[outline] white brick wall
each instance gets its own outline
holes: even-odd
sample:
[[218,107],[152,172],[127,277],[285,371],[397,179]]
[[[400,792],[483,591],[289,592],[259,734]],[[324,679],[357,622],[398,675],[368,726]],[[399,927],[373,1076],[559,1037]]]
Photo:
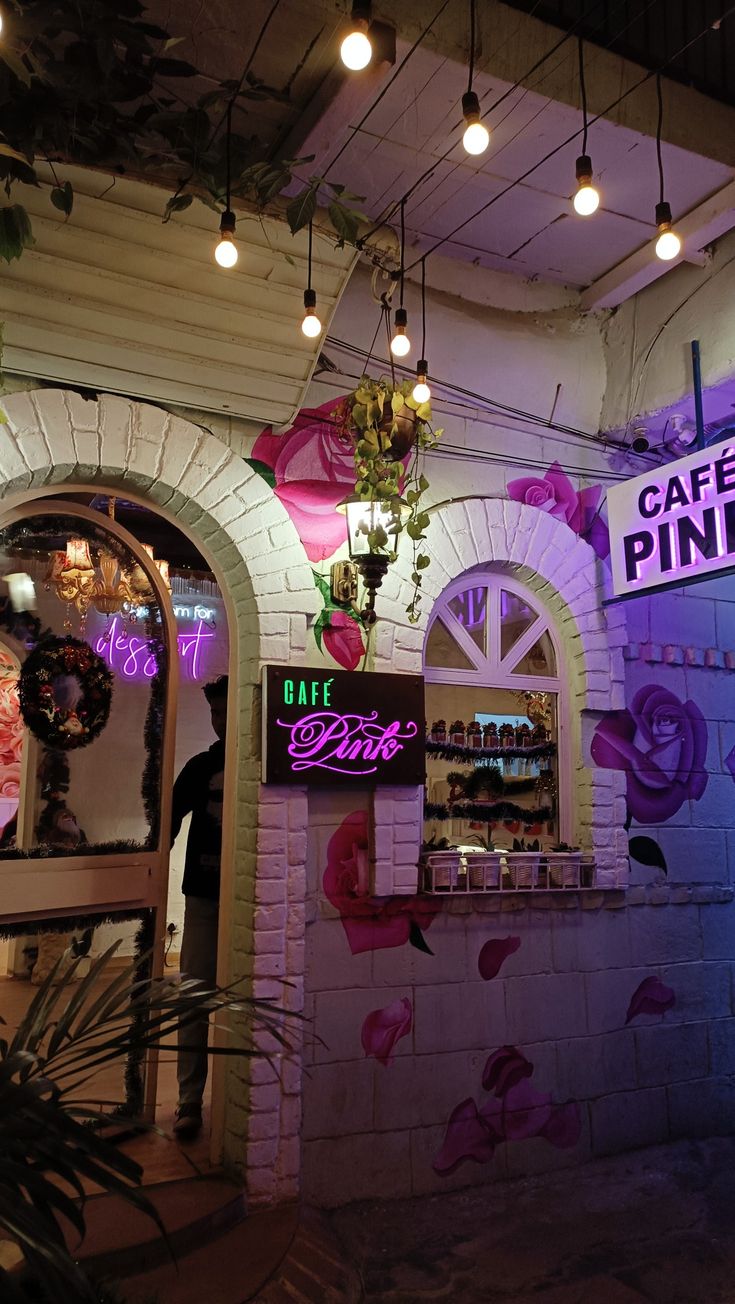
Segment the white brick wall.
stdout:
[[[304,974],[305,880],[307,810],[305,789],[260,788],[258,756],[252,738],[254,687],[263,662],[301,660],[305,646],[307,617],[316,613],[313,578],[291,519],[267,486],[226,444],[193,424],[152,406],[109,395],[88,401],[72,391],[50,388],[12,394],[2,400],[8,423],[0,426],[0,495],[8,506],[36,497],[43,486],[91,486],[139,496],[186,531],[208,559],[228,599],[231,644],[237,648],[240,717],[233,876],[232,941],[226,967],[231,980],[245,979],[256,996],[270,995],[295,1013],[303,1009]],[[299,1045],[293,1060],[284,1060],[277,1045],[269,1046],[277,1073],[267,1063],[232,1060],[226,1071],[225,1159],[244,1170],[251,1204],[290,1199],[298,1194],[301,1062]]]

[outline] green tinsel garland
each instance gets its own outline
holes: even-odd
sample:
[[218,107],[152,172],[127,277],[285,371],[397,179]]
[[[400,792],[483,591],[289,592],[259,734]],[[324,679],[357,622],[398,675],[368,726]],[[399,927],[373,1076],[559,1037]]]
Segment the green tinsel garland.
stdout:
[[525,747],[471,747],[450,743],[440,743],[427,739],[425,745],[426,754],[448,761],[465,761],[470,763],[482,760],[539,759],[556,756],[557,746],[552,742]]
[[554,809],[549,806],[534,809],[524,808],[508,801],[501,801],[493,803],[479,803],[471,802],[453,803],[450,808],[447,804],[427,802],[424,807],[424,818],[442,821],[455,818],[482,822],[486,823],[499,820],[517,820],[527,825],[546,822],[554,818]]

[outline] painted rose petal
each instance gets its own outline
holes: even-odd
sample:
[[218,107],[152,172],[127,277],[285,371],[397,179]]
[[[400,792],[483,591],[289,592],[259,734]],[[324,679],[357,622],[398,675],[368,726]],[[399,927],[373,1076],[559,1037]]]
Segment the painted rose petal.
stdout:
[[450,1175],[465,1159],[480,1163],[489,1161],[494,1157],[495,1141],[479,1115],[475,1101],[471,1098],[462,1102],[454,1109],[448,1123],[443,1145],[433,1161],[433,1169],[441,1175]]
[[373,1056],[386,1067],[393,1063],[395,1044],[412,1030],[412,1008],[410,1000],[404,996],[383,1008],[372,1011],[366,1016],[362,1026],[361,1039],[365,1056]]
[[625,1021],[626,1025],[641,1014],[662,1015],[674,1006],[676,1000],[674,991],[662,983],[658,977],[652,976],[642,981],[631,998]]
[[497,975],[508,956],[518,950],[521,944],[521,937],[508,936],[502,939],[491,939],[484,944],[479,954],[478,961],[478,967],[481,977],[485,980],[490,980]]
[[365,652],[361,628],[356,620],[343,611],[334,611],[330,613],[329,622],[324,628],[322,637],[324,645],[335,661],[347,670],[352,671],[356,669]]
[[550,1119],[552,1110],[550,1093],[539,1093],[528,1080],[522,1080],[508,1090],[503,1099],[503,1134],[506,1141],[521,1140],[539,1135]]
[[725,765],[735,782],[735,747],[734,745],[725,759]]
[[530,1077],[533,1073],[533,1066],[523,1054],[515,1046],[504,1046],[490,1055],[483,1070],[482,1081],[483,1090],[494,1091],[497,1096],[501,1096],[512,1087],[516,1085],[524,1078]]
[[553,1107],[549,1118],[539,1134],[556,1147],[565,1149],[574,1147],[578,1142],[581,1134],[582,1118],[579,1104],[575,1101],[569,1101],[564,1104]]

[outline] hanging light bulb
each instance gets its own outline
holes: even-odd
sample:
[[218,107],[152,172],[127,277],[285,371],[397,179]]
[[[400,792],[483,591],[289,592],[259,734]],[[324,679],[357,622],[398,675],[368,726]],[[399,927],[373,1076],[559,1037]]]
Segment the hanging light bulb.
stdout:
[[681,240],[677,233],[672,229],[672,216],[670,206],[665,200],[656,204],[656,225],[659,233],[656,241],[655,250],[658,258],[664,261],[669,261],[677,257],[681,250]]
[[583,118],[583,133],[582,152],[576,161],[577,190],[573,199],[574,210],[581,216],[589,216],[597,210],[600,200],[599,193],[593,184],[593,172],[591,159],[587,152],[588,126],[587,101],[584,62],[584,40],[579,36],[578,44],[580,95]]
[[228,105],[226,119],[226,204],[220,220],[220,239],[215,247],[214,254],[216,262],[222,267],[228,269],[234,267],[238,259],[238,253],[234,238],[236,222],[235,215],[231,208],[231,128],[232,100]]
[[316,313],[316,293],[311,286],[312,270],[312,258],[313,224],[310,220],[308,230],[308,277],[307,288],[304,292],[303,298],[305,311],[301,326],[302,333],[308,338],[316,338],[321,334],[322,324]]
[[220,226],[220,238],[214,250],[215,259],[222,268],[232,268],[237,263],[238,257],[237,247],[234,241],[235,223],[235,214],[228,209],[222,215]]
[[431,391],[428,384],[428,363],[424,355],[426,351],[426,256],[421,258],[421,305],[422,327],[422,356],[417,364],[417,379],[412,394],[413,399],[419,404],[429,403],[431,396]]
[[372,59],[373,49],[368,35],[370,14],[370,3],[355,3],[352,8],[351,19],[352,29],[343,39],[340,49],[340,56],[345,66],[352,71],[360,71],[366,68]]
[[412,392],[412,397],[417,403],[422,404],[430,401],[431,397],[431,391],[427,382],[428,374],[428,364],[426,359],[421,359],[417,365],[417,381]]
[[663,116],[663,101],[661,79],[661,74],[657,73],[658,116],[656,142],[660,189],[659,201],[656,206],[655,221],[658,232],[655,247],[656,256],[663,261],[671,261],[681,252],[681,239],[672,228],[672,215],[670,205],[664,198],[664,175],[661,144]]
[[462,98],[462,110],[465,122],[465,130],[463,136],[463,145],[468,154],[475,156],[482,154],[488,147],[490,135],[488,130],[481,121],[479,101],[473,87],[475,55],[476,21],[476,0],[470,0],[470,29],[468,83],[467,91]]
[[409,353],[411,346],[410,340],[406,334],[407,322],[407,314],[406,310],[402,308],[398,308],[395,313],[394,324],[394,333],[390,343],[391,352],[397,357],[404,357]]
[[322,328],[322,324],[316,313],[316,294],[314,290],[304,290],[304,304],[305,314],[301,324],[301,329],[304,335],[308,338],[315,338],[321,334]]
[[592,165],[590,157],[585,154],[578,158],[576,164],[576,173],[578,188],[574,196],[573,203],[576,212],[582,216],[587,216],[592,214],[597,210],[600,200],[599,192],[592,183]]
[[462,107],[466,126],[463,137],[463,144],[467,153],[476,156],[481,154],[488,148],[490,137],[489,132],[480,119],[479,99],[473,90],[463,94]]

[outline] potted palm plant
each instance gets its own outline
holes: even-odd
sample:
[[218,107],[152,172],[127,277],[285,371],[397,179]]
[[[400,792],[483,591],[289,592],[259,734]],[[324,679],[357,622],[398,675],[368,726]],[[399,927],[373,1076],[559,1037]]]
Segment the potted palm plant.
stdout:
[[100,1304],[100,1292],[66,1246],[64,1221],[83,1239],[85,1232],[85,1193],[82,1178],[136,1206],[156,1221],[165,1237],[157,1212],[141,1191],[142,1167],[112,1144],[96,1126],[110,1116],[82,1088],[102,1065],[171,1044],[180,1029],[211,1012],[231,1012],[238,1020],[238,1046],[212,1047],[212,1052],[267,1057],[258,1047],[265,1032],[287,1051],[290,1047],[288,1025],[294,1017],[270,1002],[241,995],[235,987],[207,991],[196,981],[174,977],[140,979],[148,957],[139,955],[124,973],[108,971],[117,943],[92,964],[85,979],[77,980],[77,960],[68,965],[62,956],[37,991],[18,1030],[10,1040],[0,1040],[0,1237],[5,1237],[18,1262],[9,1267],[10,1255],[0,1256],[0,1298],[7,1302],[47,1304]]

